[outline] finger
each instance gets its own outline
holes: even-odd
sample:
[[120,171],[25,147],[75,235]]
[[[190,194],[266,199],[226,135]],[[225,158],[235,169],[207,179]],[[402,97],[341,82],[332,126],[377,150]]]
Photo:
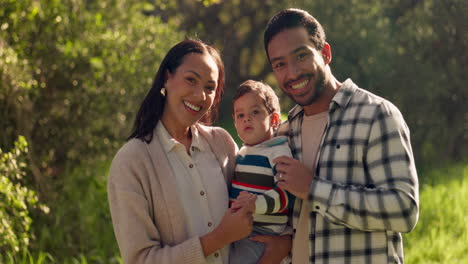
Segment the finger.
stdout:
[[250,200],[255,199],[256,195],[251,193],[247,194],[245,194],[241,196],[238,196],[237,199],[245,201],[249,201]]
[[275,178],[277,182],[281,182],[285,180],[285,178],[286,174],[283,172],[278,172],[275,176]]
[[249,197],[249,194],[245,193],[240,193],[237,197],[237,199],[246,198],[244,197]]
[[272,161],[275,163],[279,165],[282,164],[290,164],[294,162],[296,160],[291,157],[285,156],[281,156],[276,158]]
[[244,204],[254,203],[256,199],[256,195],[248,195],[250,196],[246,196],[238,198],[236,201],[237,203],[237,201]]
[[284,178],[282,181],[278,181],[277,184],[278,187],[285,190],[289,191],[288,188],[289,186],[288,185],[284,180]]
[[231,206],[232,209],[238,209],[242,207],[242,204],[238,203],[233,203]]
[[237,212],[240,214],[251,214],[251,210],[250,210],[249,206],[243,206],[239,208]]
[[234,203],[234,204],[243,205],[251,203],[251,199],[243,199],[241,200],[236,200]]
[[280,173],[287,174],[293,167],[293,165],[284,163],[277,163],[275,169],[276,167],[276,171],[278,175]]

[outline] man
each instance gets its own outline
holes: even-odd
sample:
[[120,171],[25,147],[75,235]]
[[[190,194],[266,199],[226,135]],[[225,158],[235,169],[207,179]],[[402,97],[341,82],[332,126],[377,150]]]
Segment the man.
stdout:
[[415,226],[418,218],[418,181],[409,136],[409,130],[399,110],[390,102],[358,87],[349,79],[341,83],[332,74],[330,64],[332,57],[331,47],[325,40],[325,34],[319,22],[306,11],[295,9],[288,9],[278,13],[268,22],[264,36],[265,49],[280,89],[298,104],[289,112],[288,120],[281,125],[279,134],[288,136],[294,158],[280,157],[273,161],[277,164],[279,187],[286,189],[297,197],[293,217],[294,230],[292,254],[294,264],[311,263],[404,263],[401,232],[410,232]]

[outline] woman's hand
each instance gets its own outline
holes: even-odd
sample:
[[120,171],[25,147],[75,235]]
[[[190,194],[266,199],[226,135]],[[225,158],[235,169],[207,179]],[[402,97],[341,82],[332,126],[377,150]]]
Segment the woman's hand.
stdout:
[[245,192],[249,195],[244,195],[240,202],[242,206],[236,209],[232,208],[226,212],[220,224],[217,229],[224,234],[225,237],[229,239],[228,243],[234,242],[247,236],[252,232],[253,218],[253,212],[255,209],[255,205],[256,195]]
[[213,231],[202,237],[200,239],[205,256],[209,255],[228,244],[246,237],[252,232],[253,218],[251,210],[252,206],[255,207],[254,205],[256,197],[251,196],[245,200],[245,205],[237,210],[228,209],[219,225]]
[[279,264],[288,255],[292,248],[292,235],[282,235],[278,236],[268,235],[257,235],[249,239],[251,240],[264,243],[265,245],[265,249],[263,255],[259,262],[261,264]]
[[231,206],[231,210],[237,211],[239,208],[246,207],[247,211],[253,213],[254,213],[256,208],[255,207],[255,202],[257,198],[257,195],[250,193],[246,191],[242,191],[238,196]]

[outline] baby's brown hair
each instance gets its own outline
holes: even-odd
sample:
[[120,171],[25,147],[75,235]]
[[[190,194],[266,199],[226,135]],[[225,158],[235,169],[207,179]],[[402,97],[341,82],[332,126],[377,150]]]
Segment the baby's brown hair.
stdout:
[[236,91],[232,103],[234,109],[234,104],[237,99],[246,94],[250,92],[253,92],[259,95],[259,96],[263,101],[265,106],[269,113],[269,114],[276,113],[280,116],[280,106],[278,97],[274,91],[269,85],[259,81],[247,80],[238,87]]

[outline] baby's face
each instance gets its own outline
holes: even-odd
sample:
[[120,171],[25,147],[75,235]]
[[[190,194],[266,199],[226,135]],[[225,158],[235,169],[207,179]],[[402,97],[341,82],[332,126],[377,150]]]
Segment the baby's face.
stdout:
[[249,92],[238,98],[234,103],[234,122],[238,135],[246,145],[255,145],[271,138],[273,134],[272,121],[271,115],[266,108],[262,99],[255,93]]

